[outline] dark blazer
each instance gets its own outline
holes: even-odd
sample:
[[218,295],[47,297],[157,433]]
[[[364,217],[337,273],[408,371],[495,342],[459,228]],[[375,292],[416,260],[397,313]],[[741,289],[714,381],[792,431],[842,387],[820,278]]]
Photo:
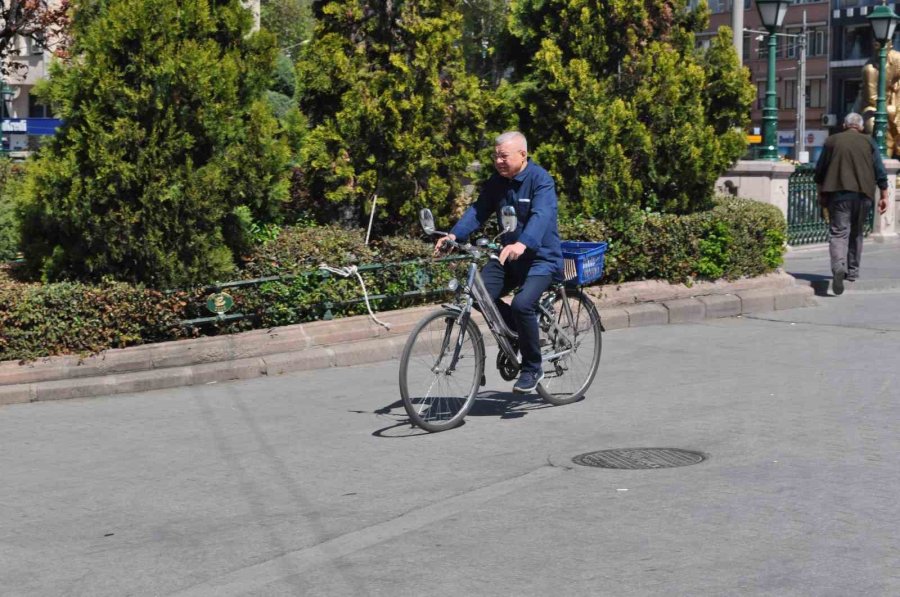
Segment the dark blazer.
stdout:
[[848,129],[827,138],[822,152],[816,165],[814,181],[821,186],[821,191],[825,193],[844,192],[857,192],[873,199],[875,185],[882,189],[887,189],[887,176],[879,150],[872,138],[854,129]]
[[501,208],[508,205],[516,207],[518,222],[517,230],[503,235],[501,239],[503,246],[521,241],[527,248],[526,253],[515,263],[518,268],[528,268],[528,275],[551,275],[560,280],[564,268],[557,220],[558,202],[553,179],[546,171],[529,159],[526,167],[510,181],[495,172],[484,184],[477,200],[464,214],[451,231],[458,239],[463,240],[487,222],[491,215],[496,214],[499,220]]

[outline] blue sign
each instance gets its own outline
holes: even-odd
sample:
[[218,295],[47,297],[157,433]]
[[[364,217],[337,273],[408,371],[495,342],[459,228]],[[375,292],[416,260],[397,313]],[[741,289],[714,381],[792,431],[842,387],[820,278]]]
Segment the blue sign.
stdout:
[[2,129],[3,133],[11,133],[33,135],[54,135],[58,127],[62,125],[62,120],[51,118],[15,118],[13,119],[2,119]]

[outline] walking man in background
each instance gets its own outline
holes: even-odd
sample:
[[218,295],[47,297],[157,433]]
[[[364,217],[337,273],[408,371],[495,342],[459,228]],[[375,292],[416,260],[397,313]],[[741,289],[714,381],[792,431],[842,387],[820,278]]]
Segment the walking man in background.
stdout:
[[830,258],[833,277],[832,288],[835,295],[843,294],[845,279],[852,282],[858,278],[863,245],[863,229],[873,203],[876,184],[880,190],[879,213],[884,214],[888,205],[887,176],[880,153],[873,139],[862,132],[864,125],[862,115],[852,112],[844,118],[844,131],[831,136],[826,141],[815,170],[815,181],[818,185],[820,205],[828,209],[830,220]]

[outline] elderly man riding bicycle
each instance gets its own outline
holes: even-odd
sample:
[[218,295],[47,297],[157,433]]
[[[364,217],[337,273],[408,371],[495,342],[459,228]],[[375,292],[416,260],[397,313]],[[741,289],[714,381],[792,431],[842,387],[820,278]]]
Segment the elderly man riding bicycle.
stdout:
[[[516,230],[504,233],[501,238],[503,248],[498,258],[489,260],[481,272],[485,285],[508,326],[517,333],[521,355],[521,373],[512,390],[521,393],[533,392],[543,378],[537,309],[538,300],[552,282],[563,280],[563,259],[557,220],[557,197],[553,180],[546,171],[528,158],[527,141],[523,133],[512,131],[498,136],[495,142],[494,165],[497,172],[485,183],[477,200],[464,214],[447,236],[438,239],[434,248],[436,255],[447,240],[464,240],[488,221],[492,214],[499,216],[504,206],[515,207],[518,223]],[[522,287],[509,305],[499,299],[518,287]]]

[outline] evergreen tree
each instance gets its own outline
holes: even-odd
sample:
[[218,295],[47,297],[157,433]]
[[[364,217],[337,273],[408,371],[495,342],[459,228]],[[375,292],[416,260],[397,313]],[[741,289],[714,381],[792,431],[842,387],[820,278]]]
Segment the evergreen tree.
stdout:
[[301,47],[312,35],[314,21],[312,16],[311,5],[311,0],[262,0],[260,8],[261,26],[277,36],[279,46],[285,54],[293,58],[298,56]]
[[287,198],[287,146],[277,138],[277,125],[262,95],[271,77],[276,49],[271,34],[248,35],[252,20],[237,0],[104,0],[102,9],[77,22],[75,53],[67,65],[54,65],[46,92],[65,123],[42,152],[34,169],[23,217],[24,248],[28,262],[48,279],[71,278],[96,279],[106,276],[164,287],[210,282],[232,271],[236,252],[247,247],[243,232],[247,217],[261,222],[277,218],[280,203]]
[[463,36],[461,42],[468,71],[480,77],[493,88],[498,86],[503,80],[513,74],[513,68],[518,48],[507,27],[508,5],[507,0],[463,0]]
[[695,48],[694,33],[706,27],[706,10],[689,11],[686,0],[511,0],[511,30],[523,46],[522,55],[532,57],[516,87],[523,130],[535,132],[536,158],[556,176],[568,213],[601,218],[620,230],[639,208],[682,214],[707,207],[715,179],[741,155],[745,148],[744,132],[754,91],[745,70],[739,68],[727,29],[723,29],[707,50]]
[[462,17],[454,0],[335,0],[316,5],[317,23],[314,37],[297,62],[299,106],[310,126],[299,159],[311,197],[324,198],[331,210],[319,208],[319,217],[366,225],[373,194],[380,198],[377,216],[385,230],[414,225],[418,208],[431,207],[445,226],[454,201],[460,197],[464,174],[483,138],[486,116],[495,101],[482,91],[478,79],[467,72],[459,43]]

